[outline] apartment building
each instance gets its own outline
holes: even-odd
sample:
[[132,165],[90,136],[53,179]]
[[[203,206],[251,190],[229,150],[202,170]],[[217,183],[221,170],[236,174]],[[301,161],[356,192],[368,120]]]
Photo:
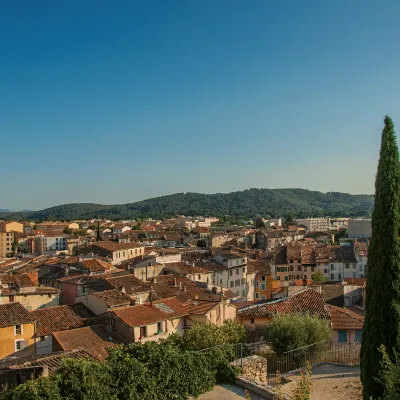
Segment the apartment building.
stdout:
[[313,231],[329,231],[331,228],[330,218],[307,218],[303,219],[299,219],[297,222],[298,225],[302,225],[306,227],[308,231],[312,232]]
[[77,223],[72,223],[50,222],[44,222],[36,225],[36,230],[42,231],[44,234],[49,235],[59,235],[63,233],[65,229],[79,229],[79,224]]
[[109,259],[112,264],[115,265],[121,264],[123,262],[136,257],[144,255],[145,246],[133,243],[119,243],[108,241],[104,242],[97,242],[93,244],[88,249],[95,254]]
[[11,230],[10,232],[0,232],[0,259],[8,257],[12,255],[13,251],[12,246],[13,246],[14,234]]
[[68,239],[66,235],[59,234],[61,235],[39,235],[35,236],[34,241],[34,245],[35,253],[42,255],[43,254],[58,254],[62,252],[68,253]]

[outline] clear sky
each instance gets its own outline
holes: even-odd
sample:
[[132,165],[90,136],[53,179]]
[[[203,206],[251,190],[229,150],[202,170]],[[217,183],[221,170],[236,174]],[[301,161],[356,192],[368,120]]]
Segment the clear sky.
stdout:
[[35,209],[73,202],[124,203],[176,192],[228,192],[254,187],[280,188],[289,187],[372,194],[384,114],[388,113],[400,127],[400,1],[336,0],[189,0],[185,1],[19,0],[1,0],[0,9],[0,208]]

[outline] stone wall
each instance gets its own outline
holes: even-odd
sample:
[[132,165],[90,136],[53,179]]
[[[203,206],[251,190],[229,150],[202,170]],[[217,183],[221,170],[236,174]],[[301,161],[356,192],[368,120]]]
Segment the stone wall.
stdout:
[[241,375],[253,381],[265,383],[267,380],[267,359],[256,355],[253,355],[234,362],[235,365],[242,368],[242,372]]

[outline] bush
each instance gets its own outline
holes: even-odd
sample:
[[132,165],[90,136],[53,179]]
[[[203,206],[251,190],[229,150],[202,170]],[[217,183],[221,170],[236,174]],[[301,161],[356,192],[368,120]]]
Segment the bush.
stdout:
[[276,317],[272,320],[266,328],[264,334],[266,341],[270,342],[274,351],[279,355],[291,350],[297,349],[318,342],[330,340],[332,332],[328,321],[306,314],[288,314]]
[[313,274],[311,276],[312,281],[317,282],[324,282],[328,281],[328,279],[325,274],[321,271],[318,270]]
[[243,341],[245,337],[245,329],[234,322],[228,322],[220,327],[209,324],[194,324],[186,336],[172,335],[159,342],[134,343],[129,345],[121,345],[109,350],[109,356],[105,362],[70,359],[64,359],[52,378],[42,378],[27,382],[9,392],[9,400],[47,400],[73,399],[80,400],[126,400],[161,400],[180,399],[185,400],[190,396],[196,397],[209,390],[218,382],[233,382],[237,374],[236,369],[229,363],[236,358],[237,341]]

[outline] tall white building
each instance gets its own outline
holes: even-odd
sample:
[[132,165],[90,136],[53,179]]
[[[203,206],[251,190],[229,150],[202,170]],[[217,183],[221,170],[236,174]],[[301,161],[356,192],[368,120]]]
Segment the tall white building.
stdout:
[[302,225],[306,227],[309,231],[329,231],[331,228],[330,223],[330,219],[328,218],[306,218],[302,219],[299,219],[297,222],[298,225]]

